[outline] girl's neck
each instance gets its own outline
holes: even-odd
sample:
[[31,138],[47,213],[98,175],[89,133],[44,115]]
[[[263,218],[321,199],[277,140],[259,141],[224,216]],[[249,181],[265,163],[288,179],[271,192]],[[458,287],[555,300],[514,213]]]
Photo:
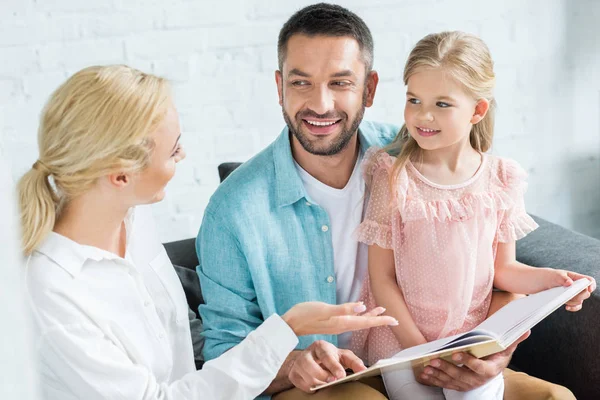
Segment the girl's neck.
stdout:
[[98,193],[89,192],[71,201],[62,209],[54,227],[54,231],[80,244],[96,247],[124,257],[126,245],[125,240],[125,228],[124,221],[129,208],[121,204],[117,204]]
[[471,178],[480,168],[482,161],[482,155],[472,147],[469,140],[440,149],[432,150],[422,150],[420,159],[414,161],[413,164],[422,175],[429,180],[438,184],[445,185],[451,185],[460,184]]
[[444,148],[432,150],[422,150],[420,163],[426,165],[446,169],[452,172],[459,170],[464,164],[472,164],[474,160],[480,161],[481,159],[480,153],[472,147],[468,138],[465,140]]

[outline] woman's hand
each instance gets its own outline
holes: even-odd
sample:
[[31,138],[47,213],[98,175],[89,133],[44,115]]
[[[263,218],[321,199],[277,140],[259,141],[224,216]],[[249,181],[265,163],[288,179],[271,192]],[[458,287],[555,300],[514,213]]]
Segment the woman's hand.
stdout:
[[566,303],[566,310],[574,312],[581,310],[582,308],[583,301],[590,297],[590,293],[596,289],[596,283],[593,277],[570,271],[546,268],[541,270],[543,275],[541,279],[546,288],[550,288],[559,286],[563,286],[567,287],[572,285],[574,281],[584,278],[588,279],[591,283],[588,287]]
[[284,320],[298,336],[316,334],[340,334],[345,332],[358,330],[387,325],[393,326],[398,325],[398,321],[392,317],[380,315],[386,310],[381,307],[377,307],[365,313],[366,308],[362,302],[351,303],[347,303],[339,305],[332,305],[321,302],[305,302],[296,305],[282,316]]

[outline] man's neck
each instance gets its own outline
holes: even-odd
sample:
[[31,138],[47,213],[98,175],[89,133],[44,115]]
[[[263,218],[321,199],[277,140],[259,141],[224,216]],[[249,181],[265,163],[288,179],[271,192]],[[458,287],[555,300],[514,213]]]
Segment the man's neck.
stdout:
[[343,150],[336,154],[331,156],[322,156],[312,154],[306,151],[292,134],[291,139],[292,154],[295,160],[304,170],[316,179],[324,184],[337,189],[343,189],[349,181],[357,161],[358,156],[360,151],[359,146],[358,134],[355,134],[348,144]]

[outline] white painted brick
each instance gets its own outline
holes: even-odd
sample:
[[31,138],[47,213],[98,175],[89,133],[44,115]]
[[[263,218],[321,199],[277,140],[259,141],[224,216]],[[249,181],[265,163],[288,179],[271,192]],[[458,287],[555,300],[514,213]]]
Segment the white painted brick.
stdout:
[[12,17],[22,15],[28,14],[32,12],[34,5],[34,0],[3,0],[0,4],[0,14],[4,19],[10,16]]
[[0,48],[0,77],[8,77],[17,78],[22,76],[39,70],[38,56],[34,48],[30,47],[7,47],[3,48]]
[[0,46],[10,46],[33,45],[51,42],[72,40],[80,37],[80,21],[76,18],[61,16],[53,16],[45,14],[35,14],[31,15],[11,17],[7,20],[3,20],[2,25],[0,25]]
[[36,0],[36,6],[40,11],[47,12],[67,12],[71,13],[88,12],[99,12],[114,9],[115,5],[113,0],[95,0],[91,1],[69,0]]
[[126,50],[128,58],[137,59],[161,59],[174,56],[183,56],[195,51],[201,51],[205,48],[204,37],[204,32],[199,29],[188,29],[190,30],[166,31],[154,31],[147,33],[133,35],[126,38],[125,41]]
[[91,38],[120,37],[135,33],[152,31],[163,23],[165,10],[160,8],[153,8],[151,9],[145,9],[142,14],[138,10],[130,9],[117,11],[113,11],[109,13],[98,13],[86,15],[74,15],[73,18],[81,19],[81,25],[82,37],[87,38]]
[[190,61],[186,58],[170,58],[168,59],[158,60],[153,62],[153,73],[166,78],[173,82],[182,82],[184,83],[190,80]]
[[0,79],[0,102],[4,103],[5,102],[9,102],[15,99],[22,98],[23,94],[22,84],[20,80],[16,79]]
[[73,42],[53,43],[42,47],[39,52],[42,69],[47,70],[60,68],[61,69],[77,70],[91,65],[119,63],[123,63],[123,44],[117,41],[106,39],[98,40],[85,40]]
[[170,29],[175,28],[189,28],[207,25],[213,26],[222,25],[230,25],[239,23],[244,21],[244,0],[229,0],[227,1],[201,1],[178,3],[168,8],[165,14],[165,27]]
[[[289,16],[312,0],[228,0],[217,2],[198,0],[97,0],[88,2],[76,0],[3,0],[0,4],[0,155],[7,158],[15,181],[37,157],[36,134],[40,111],[50,92],[70,74],[90,64],[124,63],[171,79],[183,130],[182,142],[189,156],[179,165],[176,177],[168,187],[166,200],[154,206],[162,240],[174,240],[196,235],[208,199],[219,183],[217,165],[226,161],[244,161],[275,140],[284,124],[274,82],[274,71],[277,67],[276,46],[278,31]],[[424,0],[417,2],[390,0],[339,0],[340,4],[357,12],[372,29],[375,42],[375,67],[381,76],[374,106],[366,111],[366,118],[401,124],[405,90],[401,71],[411,47],[426,34],[444,29],[456,29],[480,34],[489,46],[495,61],[498,107],[494,153],[518,160],[531,175],[526,200],[529,211],[566,226],[599,235],[592,225],[600,226],[598,207],[600,184],[585,184],[598,179],[600,145],[600,44],[597,40],[600,3],[594,0],[578,0],[577,5],[561,0],[508,0],[500,2]]]

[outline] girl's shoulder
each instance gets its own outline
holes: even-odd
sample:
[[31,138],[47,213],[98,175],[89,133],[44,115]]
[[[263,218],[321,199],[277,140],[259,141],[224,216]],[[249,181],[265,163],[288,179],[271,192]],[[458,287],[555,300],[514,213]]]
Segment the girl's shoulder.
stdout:
[[517,186],[519,186],[527,180],[527,173],[523,167],[516,161],[512,159],[489,154],[487,156],[489,161],[490,169],[490,178],[500,186],[507,188]]
[[382,171],[387,173],[387,174],[391,173],[396,160],[396,157],[392,155],[385,151],[385,149],[375,146],[371,146],[366,152],[363,158],[362,165],[363,172],[366,177],[371,177],[378,171]]

